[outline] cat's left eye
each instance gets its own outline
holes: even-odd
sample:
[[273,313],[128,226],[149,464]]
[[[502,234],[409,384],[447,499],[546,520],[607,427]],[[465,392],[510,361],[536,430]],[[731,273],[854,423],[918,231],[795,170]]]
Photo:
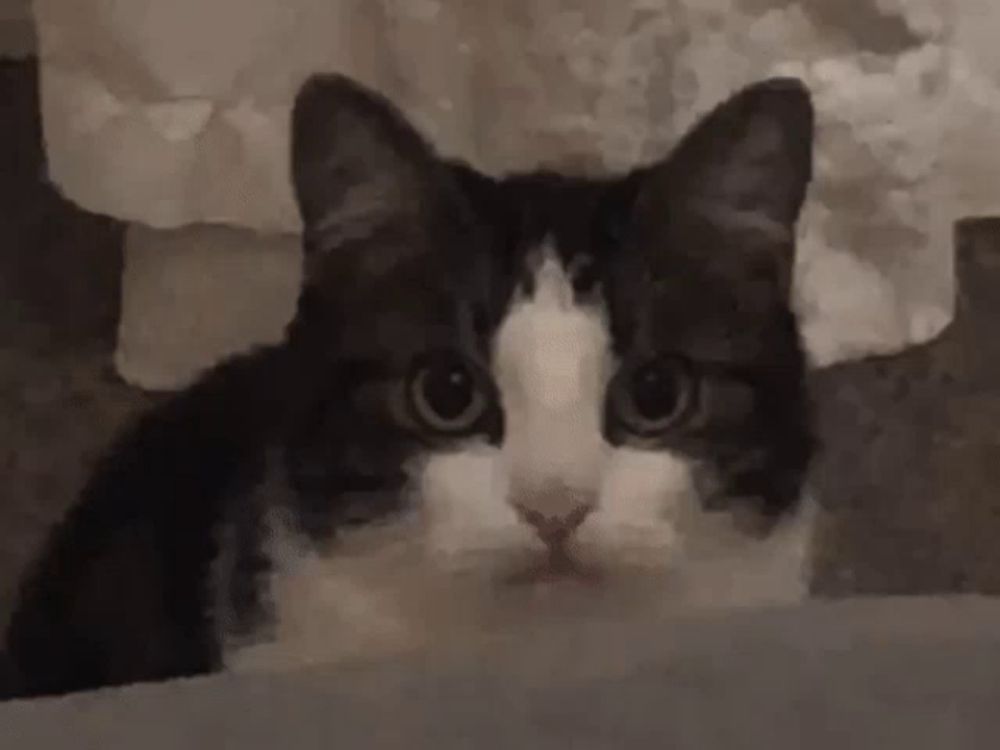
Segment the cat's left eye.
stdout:
[[415,367],[408,384],[408,397],[413,414],[423,427],[439,434],[456,435],[473,433],[480,426],[490,406],[490,397],[479,374],[472,365],[458,355],[446,353],[426,356]]
[[689,415],[695,402],[695,379],[689,367],[682,361],[672,358],[659,358],[636,365],[623,367],[612,380],[608,393],[608,406],[610,414],[619,425],[638,437],[655,437],[676,426]]

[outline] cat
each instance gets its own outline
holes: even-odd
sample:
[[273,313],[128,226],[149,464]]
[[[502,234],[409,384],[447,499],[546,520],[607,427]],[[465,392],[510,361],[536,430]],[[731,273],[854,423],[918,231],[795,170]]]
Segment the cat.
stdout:
[[806,594],[812,518],[802,494],[815,443],[805,382],[806,360],[790,298],[796,227],[811,178],[814,116],[809,90],[797,79],[772,78],[745,87],[702,117],[663,159],[615,176],[581,177],[546,171],[493,177],[439,155],[391,101],[344,76],[317,73],[302,84],[291,112],[291,174],[303,222],[304,274],[297,309],[283,343],[235,356],[139,419],[109,450],[22,586],[5,643],[18,696],[37,696],[226,670],[276,669],[417,649],[475,634],[512,632],[550,615],[619,617],[695,607],[795,600]]

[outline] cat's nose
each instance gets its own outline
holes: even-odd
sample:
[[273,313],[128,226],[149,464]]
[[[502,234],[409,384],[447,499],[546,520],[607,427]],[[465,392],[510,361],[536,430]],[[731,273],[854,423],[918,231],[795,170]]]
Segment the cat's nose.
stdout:
[[534,528],[538,535],[545,544],[552,548],[561,547],[567,540],[582,524],[593,509],[593,505],[589,503],[577,503],[558,512],[546,512],[535,507],[523,504],[515,504],[515,508],[523,520]]

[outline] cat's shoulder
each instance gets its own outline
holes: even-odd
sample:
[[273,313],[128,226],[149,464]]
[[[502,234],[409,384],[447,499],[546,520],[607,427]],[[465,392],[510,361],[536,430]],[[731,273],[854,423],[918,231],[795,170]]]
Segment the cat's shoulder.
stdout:
[[205,614],[204,581],[215,553],[217,527],[225,512],[225,504],[258,481],[267,440],[278,419],[280,387],[275,382],[281,350],[271,349],[233,358],[207,372],[192,385],[165,398],[123,430],[97,462],[76,503],[50,531],[40,554],[22,582],[5,642],[8,657],[18,673],[33,676],[21,690],[40,693],[197,672],[212,665],[214,648]]

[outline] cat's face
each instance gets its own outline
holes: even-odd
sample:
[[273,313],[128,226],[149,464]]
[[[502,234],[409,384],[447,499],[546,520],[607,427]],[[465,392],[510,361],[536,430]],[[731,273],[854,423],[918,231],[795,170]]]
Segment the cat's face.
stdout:
[[305,225],[306,282],[289,338],[301,369],[295,415],[288,427],[287,468],[297,493],[291,509],[300,526],[318,541],[365,553],[402,545],[442,570],[486,569],[512,580],[554,576],[585,578],[618,570],[668,567],[700,516],[739,509],[771,523],[796,505],[811,447],[803,384],[804,359],[788,302],[796,222],[811,172],[812,111],[807,93],[793,81],[772,81],[746,89],[705,118],[664,161],[620,178],[590,180],[539,173],[496,180],[439,159],[392,105],[344,79],[327,77],[312,79],[299,94],[293,117],[293,175]]

